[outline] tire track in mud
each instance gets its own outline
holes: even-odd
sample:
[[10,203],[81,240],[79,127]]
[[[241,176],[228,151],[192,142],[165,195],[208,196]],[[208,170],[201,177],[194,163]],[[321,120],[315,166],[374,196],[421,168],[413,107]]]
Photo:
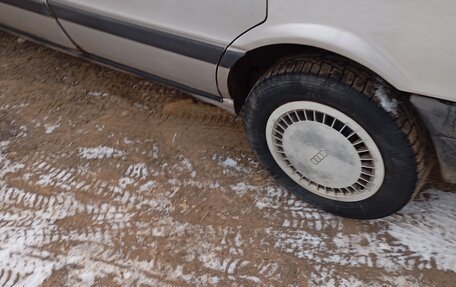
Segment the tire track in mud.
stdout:
[[[454,197],[432,189],[426,192],[427,199],[418,200],[400,214],[382,221],[360,222],[337,218],[305,204],[275,185],[254,161],[243,137],[241,122],[229,114],[193,101],[169,89],[58,54],[28,43],[18,44],[8,35],[5,41],[1,41],[0,58],[9,68],[0,78],[0,219],[0,285],[38,286],[43,282],[58,282],[59,286],[121,285],[128,286],[366,286],[438,286],[456,280],[454,247],[456,236],[452,224],[456,219]],[[25,73],[22,67],[32,55],[33,60]],[[414,234],[419,234],[425,245],[416,244]]]
[[[49,163],[49,159],[40,158],[36,163],[32,169],[26,172],[40,178],[35,184],[36,185],[69,191],[71,190],[76,192],[81,189],[84,193],[90,191],[95,194],[107,199],[130,205],[139,200],[131,200],[128,193],[123,192],[115,185],[109,184],[84,174],[78,174],[75,169],[66,170],[54,162]],[[187,124],[197,124],[203,126],[213,126],[217,127],[221,125],[235,126],[239,126],[239,123],[233,124],[228,120],[230,116],[224,115],[218,111],[208,115],[201,113],[196,113],[192,110],[186,110],[185,105],[192,105],[187,101],[184,102],[184,106],[179,102],[171,103],[171,107],[165,106],[164,101],[154,99],[152,102],[154,107],[158,107],[162,106],[166,108],[166,113],[159,112],[157,108],[148,116],[156,121],[180,124],[184,122]],[[56,207],[72,214],[79,211],[69,212],[75,208],[71,206],[64,207],[59,205],[62,201],[62,197],[56,198],[53,196],[38,196],[38,201],[32,201],[28,199],[34,195],[15,189],[10,191],[4,195],[10,200],[12,204],[25,206],[40,210],[42,209],[51,210]],[[238,266],[246,263],[237,258],[230,259],[222,260],[220,272],[229,274],[232,277]],[[99,236],[87,236],[79,240],[100,240]],[[40,230],[44,235],[40,237],[49,238],[43,226]],[[110,234],[103,237],[115,237],[117,234]],[[219,268],[212,265],[206,262],[210,268]],[[55,241],[61,241],[62,239],[54,236]],[[45,240],[44,245],[49,243],[53,240]],[[51,228],[50,234],[54,234],[54,228]],[[50,158],[59,158],[59,155],[55,155]],[[150,99],[147,99],[147,104],[150,104]],[[68,199],[72,203],[74,199]],[[58,219],[64,216],[57,216]],[[88,233],[95,233],[93,230]],[[144,201],[141,197],[139,201]],[[105,249],[101,253],[105,254]],[[243,253],[238,250],[237,253]]]
[[[106,225],[102,227],[89,228],[82,230],[73,230],[67,235],[53,225],[40,226],[39,230],[22,230],[16,229],[3,233],[6,238],[11,238],[11,235],[17,235],[25,241],[37,241],[42,245],[65,241],[97,242],[104,245],[110,245],[113,238],[118,236],[125,232],[124,220],[128,220],[123,213],[119,225],[112,222],[113,216],[105,215],[112,213],[119,215],[115,207],[108,208],[107,205],[95,206],[97,205],[84,206],[77,202],[72,194],[65,192],[69,190],[78,191],[77,186],[81,187],[82,192],[96,191],[93,194],[104,195],[110,200],[116,201],[118,192],[118,186],[113,186],[101,181],[88,178],[78,183],[74,180],[77,176],[68,176],[68,174],[74,174],[75,170],[65,172],[65,168],[60,168],[49,159],[43,159],[43,156],[38,156],[36,163],[24,168],[23,172],[27,174],[34,174],[37,180],[33,183],[29,182],[30,186],[50,186],[61,191],[56,195],[38,195],[15,188],[5,188],[0,191],[0,196],[3,204],[9,204],[26,208],[27,214],[31,209],[46,213],[34,217],[34,223],[41,222],[40,216],[46,218],[47,222],[55,219],[55,221],[84,212],[91,216],[92,222]],[[141,180],[146,178],[143,165],[129,165],[125,174]],[[144,197],[137,200],[130,200],[133,198],[123,196],[120,202],[127,209],[135,209],[138,202],[144,202]],[[239,262],[238,258],[231,261],[221,263],[226,273],[233,274]],[[153,235],[148,229],[136,233],[136,236],[148,236]],[[176,170],[184,170],[188,169],[188,162],[181,167],[177,167]],[[102,249],[99,254],[110,254],[109,250]],[[224,234],[226,242],[228,234],[225,230]],[[139,183],[128,182],[136,187]],[[84,183],[87,182],[96,182],[92,185]],[[20,211],[16,211],[15,215],[21,215]],[[113,262],[107,259],[103,258],[107,262]]]
[[[52,158],[60,158],[57,154],[49,158],[38,153],[33,163],[23,167],[17,178],[22,178],[24,174],[33,174],[36,179],[32,180],[28,175],[28,185],[32,188],[37,186],[51,187],[56,190],[56,195],[39,195],[16,188],[5,188],[0,191],[0,196],[3,204],[24,208],[29,217],[33,217],[35,224],[41,223],[38,230],[31,230],[29,225],[25,226],[27,230],[19,230],[17,224],[15,229],[3,233],[6,239],[14,235],[26,242],[34,241],[43,246],[58,242],[70,241],[93,242],[112,247],[112,239],[130,231],[124,221],[129,221],[124,212],[120,214],[117,207],[105,205],[98,206],[94,204],[88,206],[84,206],[74,198],[73,192],[89,192],[93,195],[101,195],[112,202],[116,202],[118,193],[128,194],[126,190],[120,191],[115,189],[119,187],[99,180],[93,179],[87,173],[78,174],[76,169],[67,170],[59,166],[58,162],[53,162]],[[205,258],[200,258],[206,268],[221,274],[226,274],[227,279],[234,280],[238,269],[247,265],[248,261],[234,257],[217,260],[213,258],[208,263]],[[72,230],[67,234],[57,227],[55,223],[70,216],[75,216],[81,213],[86,213],[91,219],[91,224],[105,226],[101,227],[89,227],[82,229]],[[213,246],[208,249],[230,249],[230,253],[238,256],[243,255],[243,251],[239,247],[239,231],[234,234],[232,229],[226,229],[215,233],[214,237],[223,237],[220,246]],[[124,173],[118,175],[128,177],[137,181],[129,181],[129,185],[136,187],[141,186],[146,179],[148,173],[142,163],[138,165],[128,165]],[[163,228],[171,226],[179,226],[178,222],[160,224],[151,231],[147,228],[135,232],[135,236],[163,236]],[[143,210],[137,207],[138,202],[146,202],[144,196],[139,196],[138,200],[130,200],[134,197],[127,197],[123,196],[119,203],[127,209],[130,216],[134,216],[131,210]],[[188,171],[190,165],[187,158],[178,157],[182,164],[173,166],[173,171]],[[207,234],[206,228],[202,227],[185,225],[181,228],[189,229],[192,234]],[[260,280],[250,275],[242,275],[237,279],[252,280]],[[114,253],[109,249],[103,249],[98,252],[104,254]],[[27,217],[21,214],[21,210],[15,211],[16,216]],[[107,258],[102,259],[107,262],[120,262]],[[40,213],[40,216],[30,214],[31,210]],[[192,256],[196,257],[200,250],[194,250]],[[17,179],[9,175],[8,180],[13,182]],[[172,236],[175,232],[171,229],[168,236]],[[195,242],[205,240],[198,237]],[[119,218],[119,223],[112,218]],[[95,182],[95,184],[85,184],[88,182]],[[116,216],[109,216],[109,214],[116,214]],[[13,217],[10,221],[15,221]]]
[[[400,243],[395,241],[388,232],[386,226],[374,221],[366,224],[361,223],[355,228],[348,226],[346,220],[322,212],[298,200],[292,199],[281,200],[282,197],[289,197],[285,194],[278,194],[274,190],[269,198],[269,202],[260,203],[261,208],[267,210],[269,215],[278,209],[286,209],[287,213],[281,215],[283,222],[282,226],[287,230],[268,230],[268,234],[275,238],[274,247],[280,250],[306,260],[321,264],[334,264],[355,267],[367,266],[371,268],[387,269],[391,271],[404,270],[422,270],[434,268],[431,258],[423,258],[418,254],[412,252],[404,242]],[[384,221],[391,225],[397,221],[397,217],[394,216]],[[404,218],[413,222],[416,218]]]

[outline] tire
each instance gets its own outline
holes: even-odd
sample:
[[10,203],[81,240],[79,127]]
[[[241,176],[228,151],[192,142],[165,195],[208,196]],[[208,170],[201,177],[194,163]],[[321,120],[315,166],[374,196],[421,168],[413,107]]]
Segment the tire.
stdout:
[[347,60],[324,55],[286,57],[269,70],[257,82],[251,91],[243,109],[245,128],[250,142],[260,162],[283,187],[311,204],[336,215],[357,219],[375,219],[388,216],[402,209],[422,186],[429,171],[429,165],[426,157],[427,139],[406,97],[366,69]]

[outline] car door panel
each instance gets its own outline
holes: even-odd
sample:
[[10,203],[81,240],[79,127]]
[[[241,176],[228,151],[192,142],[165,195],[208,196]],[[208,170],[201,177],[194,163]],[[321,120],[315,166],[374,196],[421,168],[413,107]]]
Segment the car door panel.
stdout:
[[[70,29],[73,33],[71,36],[74,41],[80,45],[83,50],[107,60],[151,74],[158,77],[182,84],[189,87],[215,95],[218,93],[214,82],[215,64],[209,63],[184,56],[138,42],[130,40],[107,33],[102,32],[63,20],[61,22],[66,29]],[[156,79],[162,82],[167,82],[161,79]],[[86,43],[82,46],[80,43]],[[171,85],[176,86],[173,82]]]
[[86,0],[49,0],[49,4],[67,33],[84,51],[148,73],[180,83],[211,94],[218,94],[215,76],[217,65],[225,49],[237,36],[265,19],[266,15],[266,0],[201,0],[195,1],[161,0],[152,1],[142,0],[129,1],[111,0],[90,1]]
[[44,0],[0,0],[0,28],[3,27],[3,29],[39,38],[50,42],[58,46],[62,46],[66,48],[76,49],[76,48],[60,27],[54,17],[52,17],[50,12],[46,6]]

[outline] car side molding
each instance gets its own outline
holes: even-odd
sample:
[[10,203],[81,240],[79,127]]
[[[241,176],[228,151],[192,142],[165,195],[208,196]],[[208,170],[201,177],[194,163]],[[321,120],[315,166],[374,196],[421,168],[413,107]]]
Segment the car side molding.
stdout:
[[5,31],[20,36],[24,37],[32,41],[60,51],[89,61],[121,71],[141,77],[147,80],[154,81],[166,86],[176,89],[210,103],[221,107],[232,112],[233,103],[219,96],[195,89],[179,83],[165,79],[137,69],[103,58],[89,54],[79,50],[74,50],[49,41],[45,39],[30,34],[0,23],[0,31]]
[[[49,1],[49,6],[54,14],[57,18],[123,38],[151,46],[191,58],[216,65],[218,65],[222,55],[227,47],[189,38],[163,31],[111,18],[106,16],[61,4],[55,1]],[[221,64],[228,68],[244,55],[244,53],[231,51],[229,54],[229,61],[223,61]]]
[[0,0],[0,3],[2,3],[17,7],[25,10],[45,16],[51,16],[51,14],[48,8],[44,3],[32,0]]

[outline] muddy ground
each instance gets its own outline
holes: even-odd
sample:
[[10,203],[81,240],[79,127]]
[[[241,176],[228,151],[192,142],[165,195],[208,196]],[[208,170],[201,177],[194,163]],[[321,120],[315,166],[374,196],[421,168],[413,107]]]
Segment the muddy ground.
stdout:
[[257,163],[244,135],[241,120],[216,108],[195,102],[189,97],[173,90],[56,52],[0,32],[0,286],[327,286],[456,286],[456,189],[434,180],[418,198],[397,215],[379,221],[354,221],[333,216],[301,202],[275,184]]

